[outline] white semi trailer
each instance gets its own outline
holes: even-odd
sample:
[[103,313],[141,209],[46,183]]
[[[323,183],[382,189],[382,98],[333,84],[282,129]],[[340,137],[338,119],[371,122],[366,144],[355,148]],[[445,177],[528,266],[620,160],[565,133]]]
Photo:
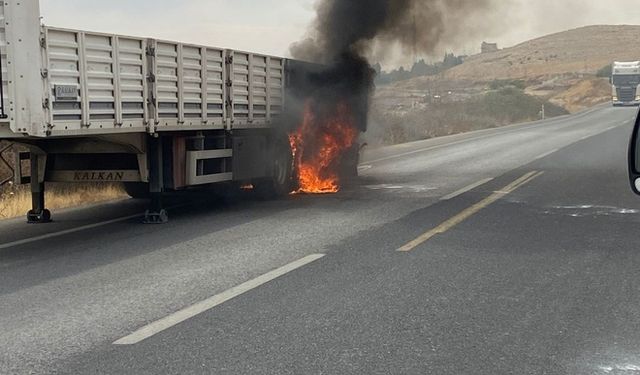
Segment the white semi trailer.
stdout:
[[219,183],[251,183],[264,194],[285,194],[292,190],[292,155],[286,132],[281,130],[289,91],[299,91],[307,73],[315,67],[305,63],[254,53],[153,39],[57,28],[41,25],[38,0],[5,0],[0,3],[0,34],[2,77],[0,117],[0,140],[7,140],[26,147],[30,152],[20,156],[25,165],[30,160],[30,175],[25,177],[18,166],[18,179],[31,185],[34,206],[27,216],[30,223],[48,222],[52,218],[44,202],[44,182],[122,182],[132,196],[148,195],[152,200],[145,221],[153,223],[167,221],[161,198],[162,191]]

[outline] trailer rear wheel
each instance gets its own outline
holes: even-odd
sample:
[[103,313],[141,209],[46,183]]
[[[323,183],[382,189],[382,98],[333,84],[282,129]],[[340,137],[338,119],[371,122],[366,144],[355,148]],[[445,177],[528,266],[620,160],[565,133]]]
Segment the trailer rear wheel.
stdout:
[[150,191],[148,183],[136,182],[123,183],[125,192],[132,198],[137,199],[150,199]]
[[293,157],[289,143],[281,139],[275,146],[273,154],[273,161],[270,167],[271,177],[255,182],[255,190],[259,197],[263,199],[271,199],[288,195],[294,189],[293,184]]

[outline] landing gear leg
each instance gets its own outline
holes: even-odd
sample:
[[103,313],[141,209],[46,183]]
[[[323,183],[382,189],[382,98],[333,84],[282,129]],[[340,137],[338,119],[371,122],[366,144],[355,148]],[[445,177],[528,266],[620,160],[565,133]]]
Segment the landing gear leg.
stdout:
[[44,182],[40,182],[40,163],[43,158],[39,155],[31,152],[30,157],[30,161],[31,173],[30,182],[32,198],[32,209],[27,214],[27,223],[34,224],[47,223],[51,222],[51,212],[45,208],[45,186]]
[[149,177],[150,199],[150,205],[148,210],[146,211],[143,223],[148,224],[163,224],[168,222],[168,215],[163,205],[162,193],[164,188],[163,183],[164,179],[163,170],[162,141],[160,137],[151,137],[149,140],[149,147],[148,151],[149,159]]

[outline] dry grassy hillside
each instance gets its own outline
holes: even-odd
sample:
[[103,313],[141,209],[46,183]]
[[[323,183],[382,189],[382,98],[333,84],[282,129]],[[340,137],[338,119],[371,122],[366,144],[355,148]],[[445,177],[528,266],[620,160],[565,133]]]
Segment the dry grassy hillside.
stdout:
[[445,78],[457,80],[465,79],[470,80],[519,79],[524,78],[528,79],[553,76],[561,74],[569,74],[580,73],[593,74],[599,69],[615,60],[623,61],[632,60],[640,60],[640,44],[638,40],[640,36],[640,26],[622,25],[618,26],[602,25],[584,27],[542,37],[496,52],[471,56],[465,63],[446,72]]
[[373,143],[394,143],[537,119],[543,113],[540,109],[544,104],[546,116],[552,116],[576,112],[611,100],[611,87],[607,78],[597,77],[597,72],[614,61],[640,60],[640,26],[590,26],[545,36],[499,51],[471,56],[462,64],[435,76],[423,76],[378,87],[373,103],[373,110],[369,140]]
[[426,76],[398,82],[379,88],[375,98],[384,103],[401,102],[407,107],[407,98],[432,92],[440,95],[452,93],[454,99],[463,99],[486,90],[490,83],[499,80],[522,80],[525,85],[527,93],[563,107],[570,112],[575,112],[610,100],[611,90],[607,78],[596,78],[596,72],[615,61],[627,61],[640,60],[640,26],[621,25],[615,26],[600,26],[584,27],[546,36],[495,52],[470,56],[464,63],[436,76]]
[[[587,108],[603,103],[611,101],[611,87],[607,79],[599,78],[586,78],[575,81],[577,82],[569,85],[567,89],[553,95],[549,100],[552,103],[562,107],[571,113],[574,113]],[[535,91],[532,93],[535,95]]]

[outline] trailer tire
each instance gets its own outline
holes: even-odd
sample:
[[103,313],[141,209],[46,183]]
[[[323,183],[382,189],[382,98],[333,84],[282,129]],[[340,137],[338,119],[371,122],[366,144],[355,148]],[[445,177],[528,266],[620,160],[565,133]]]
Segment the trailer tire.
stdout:
[[360,147],[355,146],[348,150],[342,158],[339,170],[339,174],[341,181],[349,183],[357,179],[359,174],[358,167],[360,160]]
[[255,185],[255,191],[261,199],[273,199],[286,196],[294,190],[293,179],[293,157],[289,143],[283,139],[279,139],[274,146],[272,162],[270,166],[270,177],[256,182]]
[[148,183],[136,182],[128,182],[123,184],[125,192],[133,199],[150,199],[150,189]]

